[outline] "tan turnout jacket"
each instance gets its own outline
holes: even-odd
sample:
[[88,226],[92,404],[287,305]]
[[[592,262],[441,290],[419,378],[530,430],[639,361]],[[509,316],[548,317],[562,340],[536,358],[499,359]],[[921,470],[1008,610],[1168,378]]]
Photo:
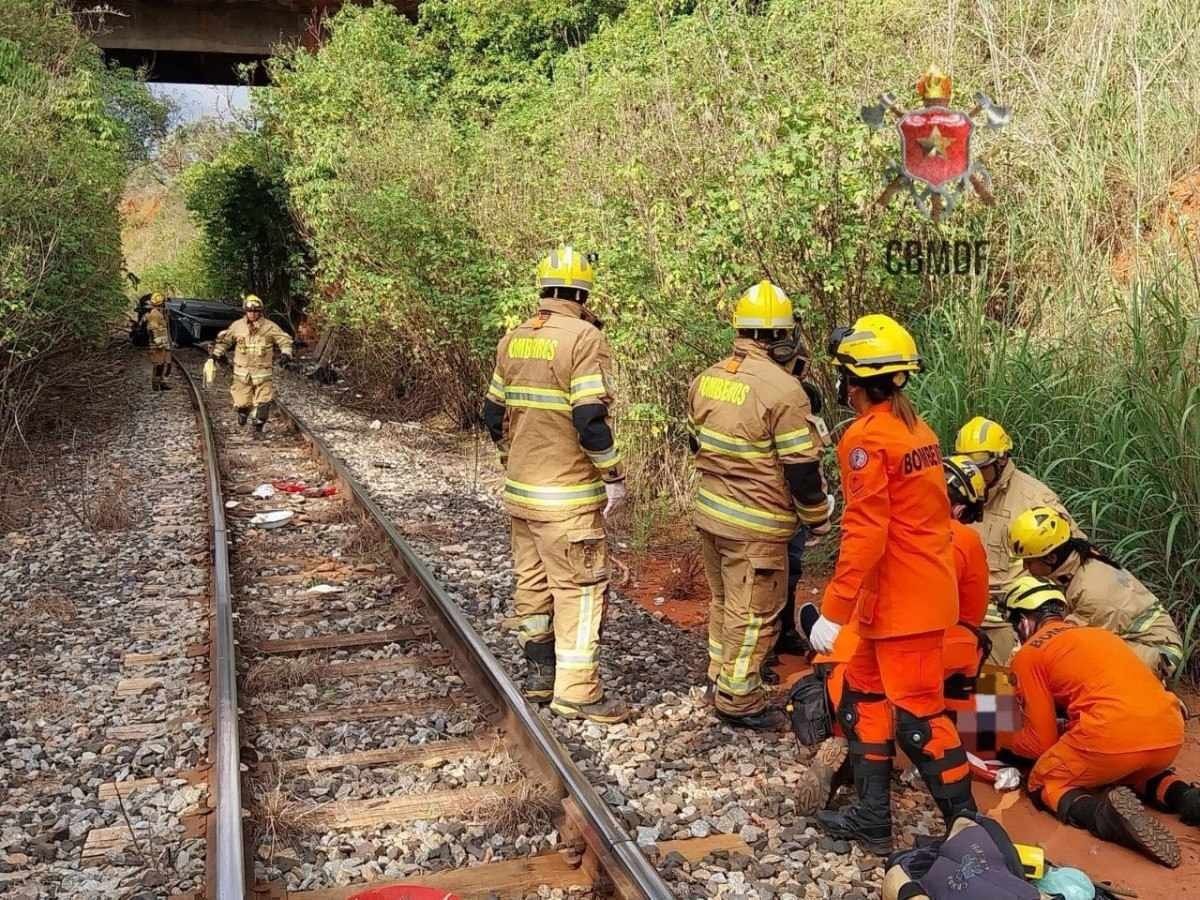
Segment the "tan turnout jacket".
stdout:
[[694,508],[695,525],[703,531],[734,540],[787,541],[796,530],[800,516],[815,524],[825,519],[825,509],[798,509],[784,476],[783,464],[819,460],[829,434],[822,419],[812,413],[810,402],[799,381],[769,357],[765,349],[749,338],[737,338],[732,356],[702,372],[689,387],[689,427],[700,448],[694,461],[701,477]]
[[264,316],[253,325],[244,317],[236,321],[218,335],[213,345],[212,356],[222,357],[231,347],[235,348],[234,361],[234,378],[256,384],[271,377],[274,348],[278,348],[280,353],[291,355],[293,348],[292,338],[281,328]]
[[602,332],[585,317],[584,305],[571,301],[547,298],[540,301],[538,314],[504,336],[497,347],[496,364],[487,395],[492,402],[505,406],[504,437],[499,446],[506,472],[503,500],[510,515],[533,521],[560,521],[601,508],[607,503],[604,482],[622,479],[620,455],[615,445],[591,452],[582,447],[572,416],[574,408],[600,403],[609,409],[614,401],[610,349]]
[[[1137,651],[1142,647],[1148,648],[1149,654],[1137,653],[1154,670],[1161,664],[1165,675],[1170,675],[1182,660],[1182,639],[1171,617],[1155,595],[1129,572],[1093,558],[1083,559],[1076,553],[1051,574],[1063,587],[1070,613],[1069,620],[1085,625],[1103,628],[1118,635]],[[1156,652],[1166,658],[1164,663],[1156,658]]]
[[989,572],[989,588],[993,599],[1004,595],[1008,585],[1020,575],[1024,564],[1011,556],[1008,533],[1011,521],[1022,512],[1036,506],[1048,506],[1063,514],[1071,525],[1072,535],[1076,537],[1087,537],[1076,524],[1054,491],[1034,477],[1020,470],[1010,460],[996,483],[989,487],[981,521],[972,525],[979,533],[987,553]]
[[151,348],[157,350],[169,350],[169,330],[165,315],[162,309],[155,307],[151,307],[146,316],[146,324],[151,340]]

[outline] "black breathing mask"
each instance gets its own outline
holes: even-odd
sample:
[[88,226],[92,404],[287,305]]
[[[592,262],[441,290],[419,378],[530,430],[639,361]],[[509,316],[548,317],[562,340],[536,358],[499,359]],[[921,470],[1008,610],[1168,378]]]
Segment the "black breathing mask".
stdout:
[[800,377],[803,373],[810,355],[808,348],[804,340],[798,319],[796,320],[790,332],[784,337],[774,341],[767,346],[767,351],[772,360],[785,368],[789,368],[793,375]]

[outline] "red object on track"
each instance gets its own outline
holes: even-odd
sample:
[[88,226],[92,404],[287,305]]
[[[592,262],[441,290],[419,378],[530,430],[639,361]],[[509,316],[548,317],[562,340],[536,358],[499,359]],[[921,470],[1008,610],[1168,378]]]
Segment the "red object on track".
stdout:
[[442,890],[415,885],[394,885],[390,886],[372,889],[352,895],[348,900],[459,900],[458,896]]

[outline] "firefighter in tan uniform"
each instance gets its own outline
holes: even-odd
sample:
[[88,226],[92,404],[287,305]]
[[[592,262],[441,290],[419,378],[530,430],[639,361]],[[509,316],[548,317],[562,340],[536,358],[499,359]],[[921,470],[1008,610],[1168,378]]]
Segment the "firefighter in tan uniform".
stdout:
[[291,364],[293,349],[292,339],[285,331],[272,321],[263,317],[263,303],[256,295],[248,294],[243,301],[244,317],[236,321],[218,335],[212,347],[211,356],[224,364],[228,364],[227,353],[231,347],[235,349],[231,385],[231,394],[239,426],[244,426],[249,419],[253,419],[254,439],[261,439],[275,395],[272,376],[273,351],[278,348],[281,367],[286,368]]
[[732,724],[763,730],[777,729],[783,722],[779,712],[767,708],[768,693],[759,671],[780,630],[779,616],[785,604],[788,542],[800,523],[817,527],[828,521],[833,505],[820,470],[820,455],[829,434],[823,422],[812,413],[808,396],[792,370],[798,358],[807,356],[788,296],[767,280],[750,288],[737,302],[732,322],[737,332],[731,356],[701,373],[689,388],[689,440],[700,476],[693,517],[700,532],[706,573],[710,587],[708,691],[713,695],[718,716]]
[[547,701],[556,714],[608,724],[624,721],[629,712],[620,698],[604,696],[598,673],[600,629],[609,584],[604,519],[625,498],[624,474],[609,422],[609,409],[614,400],[609,345],[585,305],[594,281],[590,260],[568,246],[560,246],[541,262],[536,276],[541,296],[537,315],[501,338],[482,416],[505,467],[504,503],[511,516],[519,640],[529,667],[524,694],[533,701]]
[[1037,479],[1018,468],[1011,460],[1012,440],[1003,427],[994,421],[978,416],[963,425],[956,438],[955,453],[967,455],[983,473],[987,488],[982,518],[972,526],[979,532],[988,556],[990,604],[982,627],[992,646],[988,662],[997,665],[1007,665],[1016,647],[1015,634],[999,612],[998,606],[1011,582],[1022,573],[1021,562],[1012,558],[1009,552],[1008,533],[1011,522],[1021,512],[1034,506],[1047,506],[1056,509],[1069,523],[1074,537],[1085,538],[1054,491]]
[[150,338],[150,358],[152,365],[152,390],[157,392],[171,389],[166,380],[170,367],[170,346],[168,325],[164,311],[165,299],[163,293],[155,292],[150,297],[150,308],[146,316],[146,323]]
[[1140,660],[1160,679],[1170,678],[1183,660],[1181,635],[1167,610],[1151,591],[1087,540],[1072,536],[1069,521],[1053,507],[1041,506],[1023,511],[1014,519],[1009,531],[1009,549],[1032,575],[1050,579],[1063,587],[1070,622],[1106,629],[1121,637]]

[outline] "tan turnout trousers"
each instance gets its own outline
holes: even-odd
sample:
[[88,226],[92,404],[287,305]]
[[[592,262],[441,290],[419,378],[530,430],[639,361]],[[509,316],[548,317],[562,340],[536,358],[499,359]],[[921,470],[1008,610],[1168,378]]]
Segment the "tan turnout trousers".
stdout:
[[554,649],[555,673],[554,700],[586,705],[603,699],[598,672],[598,657],[600,630],[608,586],[608,562],[602,515],[597,511],[587,511],[561,521],[542,522],[512,516],[512,545],[516,583],[514,603],[519,625],[519,641],[523,649],[528,644],[551,644]]
[[762,684],[760,670],[765,658],[774,645],[780,628],[779,617],[786,599],[787,542],[737,540],[720,537],[700,530],[706,573],[712,595],[709,614],[709,656],[708,679],[717,685],[715,700],[718,711],[739,716],[758,713],[767,705],[769,690]]
[[271,373],[247,373],[243,375],[234,375],[231,379],[230,391],[234,408],[239,409],[245,409],[256,408],[261,404],[275,400],[275,394]]

